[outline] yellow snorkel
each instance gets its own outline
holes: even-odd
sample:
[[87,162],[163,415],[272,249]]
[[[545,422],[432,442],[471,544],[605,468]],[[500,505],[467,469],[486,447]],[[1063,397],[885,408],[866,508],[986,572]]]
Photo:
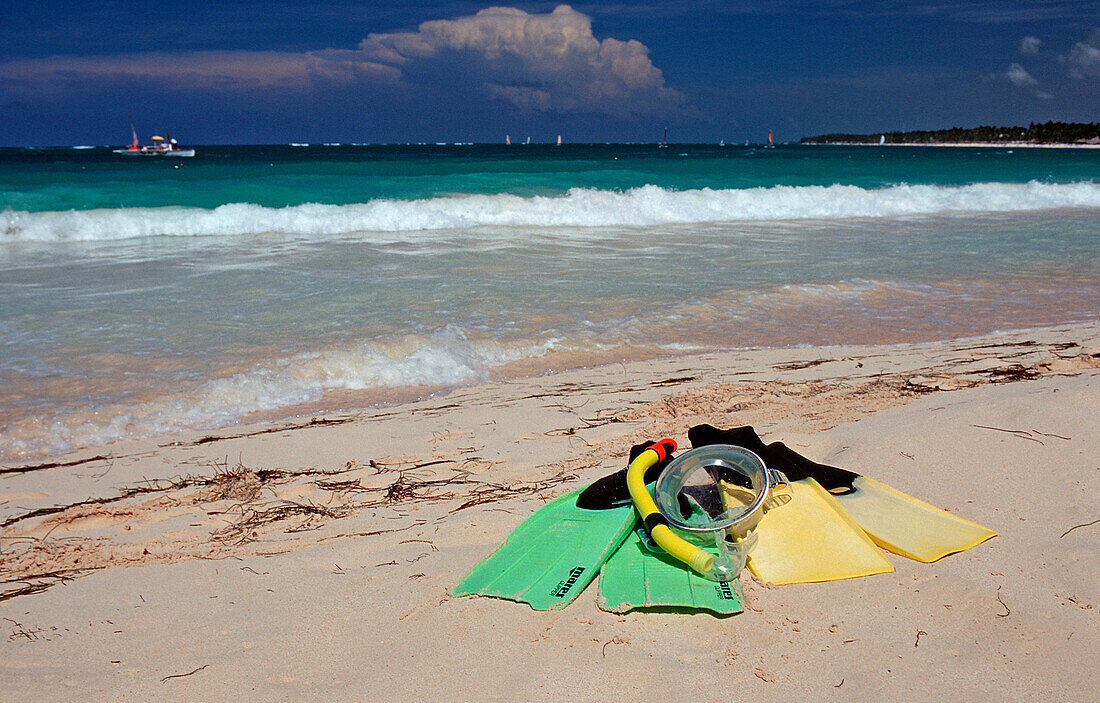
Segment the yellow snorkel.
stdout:
[[659,441],[632,461],[627,472],[627,488],[648,532],[655,543],[676,559],[683,562],[702,575],[712,579],[714,557],[704,549],[687,541],[673,533],[645,485],[644,476],[647,469],[661,461],[677,447],[676,442],[668,437]]

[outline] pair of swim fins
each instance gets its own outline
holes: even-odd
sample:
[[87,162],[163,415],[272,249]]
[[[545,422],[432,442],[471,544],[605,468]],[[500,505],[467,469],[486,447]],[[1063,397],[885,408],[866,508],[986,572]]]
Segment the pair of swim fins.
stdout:
[[[739,584],[733,583],[718,584],[700,577],[666,555],[650,550],[637,528],[637,514],[626,490],[625,469],[556,499],[527,518],[465,576],[452,591],[452,595],[486,595],[527,603],[535,610],[553,610],[569,605],[602,571],[599,606],[611,612],[625,612],[635,608],[658,607],[677,609],[701,609],[725,615],[742,611]],[[667,459],[656,463],[645,475],[647,483],[656,480]],[[632,460],[654,443],[636,445],[631,451]]]
[[928,564],[952,553],[966,550],[997,535],[990,529],[956,516],[877,481],[847,470],[810,461],[779,441],[766,445],[750,426],[721,431],[707,424],[690,428],[689,439],[693,448],[714,444],[735,444],[757,453],[768,467],[781,471],[789,478],[790,502],[765,514],[757,528],[758,541],[746,564],[759,579],[775,584],[827,581],[890,572],[894,569],[880,549]]
[[[738,581],[719,583],[703,579],[676,561],[648,548],[643,535],[634,529],[638,521],[625,484],[625,469],[553,501],[527,519],[471,570],[453,590],[454,595],[487,595],[525,602],[538,611],[565,607],[602,571],[598,605],[607,611],[623,612],[636,608],[701,609],[717,613],[738,613],[742,608]],[[757,528],[757,543],[749,556],[748,567],[759,579],[777,584],[835,580],[892,571],[893,567],[877,547],[927,563],[979,544],[997,533],[855,473],[810,461],[778,442],[766,446],[750,426],[725,431],[703,424],[688,431],[693,448],[718,443],[739,445],[757,453],[769,467],[785,472],[789,481],[790,501],[766,513]],[[646,483],[654,481],[663,467],[663,461],[646,473]],[[633,448],[631,461],[649,444]]]
[[732,614],[742,611],[740,586],[736,581],[719,583],[705,579],[672,558],[647,546],[632,504],[602,510],[578,507],[577,500],[584,490],[578,490],[561,497],[531,515],[457,584],[452,595],[485,595],[527,603],[535,610],[553,610],[567,606],[600,574],[599,608],[611,612],[621,613],[638,608],[706,610],[719,614]]

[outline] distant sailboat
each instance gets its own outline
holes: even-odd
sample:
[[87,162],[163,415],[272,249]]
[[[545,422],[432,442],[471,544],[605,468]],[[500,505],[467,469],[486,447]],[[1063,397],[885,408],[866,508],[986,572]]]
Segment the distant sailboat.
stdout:
[[510,137],[511,136],[506,134],[506,145],[511,145],[511,141]]
[[774,138],[772,130],[769,130],[768,135],[768,144],[764,148],[774,148]]
[[884,145],[885,143],[885,137],[884,135],[880,135],[880,138],[879,145]]
[[561,146],[562,144],[562,139],[561,135],[558,135],[557,138],[557,143],[556,141],[557,146]]
[[530,143],[530,139],[532,139],[528,136],[525,141],[525,145],[529,145]]
[[151,138],[154,144],[140,147],[134,126],[131,123],[132,137],[132,143],[127,148],[114,149],[112,153],[131,155],[158,155],[176,157],[192,157],[196,154],[194,149],[183,149],[166,131],[166,138],[155,134]]
[[668,148],[667,140],[668,130],[666,127],[664,130],[664,135],[662,141],[658,146],[659,149]]

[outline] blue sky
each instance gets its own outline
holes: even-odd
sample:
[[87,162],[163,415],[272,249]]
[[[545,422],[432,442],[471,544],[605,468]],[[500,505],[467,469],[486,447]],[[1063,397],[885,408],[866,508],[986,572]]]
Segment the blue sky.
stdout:
[[771,128],[780,142],[829,131],[869,132],[1047,121],[1100,121],[1100,0],[1028,2],[926,0],[903,2],[753,0],[577,3],[509,2],[254,0],[165,0],[146,2],[39,0],[0,7],[0,145],[118,144],[127,141],[131,116],[141,138],[167,128],[184,143],[503,141],[504,135],[541,141],[657,141],[667,126],[671,142],[760,141]]

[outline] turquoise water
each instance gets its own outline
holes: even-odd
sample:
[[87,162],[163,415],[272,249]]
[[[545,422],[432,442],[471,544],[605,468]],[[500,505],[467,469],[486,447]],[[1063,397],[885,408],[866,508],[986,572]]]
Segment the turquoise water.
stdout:
[[734,347],[922,340],[1100,318],[1100,149],[753,147],[618,145],[565,146],[200,147],[194,159],[121,156],[104,149],[0,150],[0,457],[9,462],[134,437],[387,402],[488,379],[618,360]]
[[870,189],[900,183],[952,185],[986,182],[1069,182],[1097,177],[1100,151],[1080,149],[934,149],[915,147],[726,147],[678,144],[658,151],[653,145],[411,146],[349,146],[294,146],[204,147],[194,160],[114,155],[109,148],[79,149],[0,149],[0,209],[39,211],[100,208],[180,206],[211,208],[230,203],[251,203],[275,208],[307,203],[350,204],[381,198],[416,199],[462,194],[562,195],[572,188],[624,190],[650,184],[674,190],[846,184]]

